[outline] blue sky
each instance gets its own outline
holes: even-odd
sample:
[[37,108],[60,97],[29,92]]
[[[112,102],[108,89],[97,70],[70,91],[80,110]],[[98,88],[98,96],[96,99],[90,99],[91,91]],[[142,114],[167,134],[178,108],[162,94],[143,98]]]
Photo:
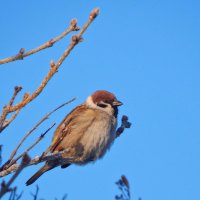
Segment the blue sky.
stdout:
[[[106,2],[102,1],[63,1],[9,1],[1,1],[0,14],[1,35],[0,40],[0,57],[4,58],[16,54],[21,47],[29,50],[56,36],[66,29],[72,18],[77,18],[79,27],[85,23],[91,10],[96,7],[100,7],[100,14],[84,35],[84,41],[75,48],[40,96],[23,110],[15,121],[0,137],[1,143],[3,143],[3,155],[4,161],[26,132],[32,128],[47,112],[73,97],[79,97],[76,101],[56,112],[30,137],[21,150],[22,151],[29,145],[54,122],[58,124],[71,109],[84,101],[87,96],[97,89],[105,89],[114,93],[124,104],[120,109],[120,117],[124,114],[128,115],[133,126],[118,139],[104,158],[94,164],[90,164],[84,167],[72,166],[64,170],[57,168],[47,173],[36,182],[40,186],[39,197],[46,199],[60,198],[67,192],[69,200],[85,199],[113,199],[118,192],[115,183],[123,173],[130,180],[132,199],[140,197],[145,200],[200,199],[199,187],[200,181],[200,164],[199,159],[200,149],[199,145],[200,141],[199,115],[200,111],[200,61],[199,57],[200,49],[200,2],[196,0],[140,1],[134,0]],[[24,92],[33,92],[49,70],[49,63],[52,59],[56,61],[66,48],[70,40],[70,36],[55,44],[54,47],[19,61],[0,66],[0,107],[7,103],[15,85],[22,85]],[[30,195],[35,189],[35,184],[29,187],[24,186],[26,181],[40,166],[33,166],[24,170],[21,175],[15,183],[24,192],[23,199],[31,199]],[[39,155],[50,145],[53,129],[38,146],[29,153],[32,157]]]

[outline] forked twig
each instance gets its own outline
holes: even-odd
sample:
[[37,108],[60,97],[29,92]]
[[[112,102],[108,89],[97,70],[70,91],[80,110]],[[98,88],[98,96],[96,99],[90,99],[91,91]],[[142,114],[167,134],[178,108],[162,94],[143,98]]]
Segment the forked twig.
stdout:
[[[44,156],[36,157],[35,159],[31,160],[27,153],[34,147],[55,124],[54,124],[47,130],[29,147],[20,155],[14,158],[18,150],[23,143],[30,134],[43,122],[54,112],[65,105],[75,100],[75,98],[60,106],[49,113],[44,117],[27,133],[14,150],[11,155],[9,160],[0,170],[0,177],[5,176],[13,172],[15,172],[11,178],[7,183],[2,183],[0,190],[0,198],[4,196],[8,191],[14,191],[13,195],[15,196],[16,188],[10,188],[11,185],[25,167],[37,164],[45,161],[57,159],[61,163],[69,163],[76,162],[78,158],[71,158],[73,157],[66,158],[67,149],[61,152],[51,154]],[[91,13],[89,19],[77,35],[72,36],[72,40],[68,47],[60,57],[57,62],[51,61],[49,71],[40,84],[36,90],[31,94],[25,93],[23,99],[18,103],[14,105],[14,102],[18,93],[21,91],[22,87],[16,87],[13,95],[8,104],[4,107],[0,116],[0,132],[2,132],[17,116],[21,110],[23,108],[38,96],[43,90],[50,80],[55,74],[58,70],[61,65],[70,53],[75,46],[83,40],[82,37],[83,34],[99,13],[99,9],[94,9]],[[72,31],[78,31],[77,20],[73,19],[68,29],[58,36],[52,39],[38,47],[37,47],[27,52],[26,53],[24,48],[21,48],[16,56],[14,56],[0,60],[0,64],[11,62],[16,60],[20,60],[24,58],[47,48],[53,46],[53,44],[60,40]],[[39,188],[37,187],[35,196],[33,196],[35,200],[37,199],[38,193]],[[7,118],[9,113],[15,112],[8,120]],[[21,163],[17,165],[17,161],[21,158]],[[65,195],[63,200],[67,197]],[[18,196],[20,199],[21,195]],[[0,158],[1,160],[1,153]]]
[[17,194],[17,187],[16,186],[13,188],[9,188],[10,192],[9,200],[20,200],[23,194],[23,190],[22,192],[19,193],[21,194]]
[[130,200],[131,198],[130,190],[130,186],[127,178],[125,177],[127,176],[122,175],[120,181],[119,179],[116,183],[118,187],[121,192],[121,194],[120,195],[116,195],[115,198],[115,200]]
[[12,112],[14,112],[24,107],[34,99],[42,92],[44,88],[53,76],[56,73],[63,62],[70,53],[73,48],[80,42],[82,41],[82,36],[83,34],[99,13],[99,9],[94,9],[91,13],[89,19],[80,31],[78,35],[73,35],[72,38],[71,42],[68,47],[64,52],[56,63],[53,61],[50,62],[50,69],[48,73],[39,86],[32,94],[25,93],[25,95],[22,101],[14,105],[8,105],[4,107],[1,115],[0,122],[0,128],[2,127],[8,114]]
[[8,168],[15,163],[22,157],[26,154],[35,146],[43,139],[47,132],[49,132],[53,127],[54,125],[55,127],[55,122],[52,126],[47,129],[44,133],[40,135],[36,141],[29,147],[21,154],[14,159],[12,160],[8,160],[10,161],[5,163],[7,164],[4,166],[3,165],[3,169],[7,169]]
[[2,162],[2,145],[0,145],[0,166]]
[[78,31],[80,29],[77,25],[77,21],[76,19],[72,19],[72,20],[67,30],[66,30],[58,36],[37,47],[27,52],[26,53],[24,48],[22,48],[20,49],[18,54],[14,56],[8,58],[2,59],[0,61],[0,65],[3,64],[17,60],[21,60],[26,57],[38,52],[45,49],[53,46],[53,45],[71,32],[74,31]]
[[8,120],[7,119],[1,128],[0,127],[0,132],[2,132],[5,128],[9,126],[9,125],[17,116],[20,112],[22,108],[18,110],[17,110],[12,117]]
[[13,95],[8,105],[11,106],[12,106],[17,95],[22,89],[22,87],[20,86],[15,86]]
[[[42,157],[43,156],[38,156],[33,159],[27,164],[26,163],[26,167],[25,165],[24,168],[32,165],[36,165],[42,162],[52,160],[59,160],[60,163],[73,163],[73,162],[75,158],[72,157],[64,158],[64,156],[68,151],[68,149],[66,149],[66,150],[54,153],[52,153],[46,156]],[[14,164],[12,165],[7,169],[3,169],[0,173],[0,177],[3,177],[13,172],[17,171],[20,165],[18,164]]]
[[8,182],[9,183],[4,184],[1,188],[0,193],[0,198],[7,192],[9,191],[10,186],[13,182],[18,176],[23,169],[27,164],[28,163],[30,162],[30,159],[28,155],[26,153],[23,157],[23,158],[19,166],[18,167],[18,168],[15,173]]
[[47,114],[33,127],[23,138],[17,146],[13,151],[9,159],[10,162],[16,154],[16,153],[22,144],[35,129],[36,131],[37,126],[38,128],[40,124],[41,125],[47,118],[48,120],[48,117],[59,109],[72,102],[77,98],[74,98],[64,103],[53,110]]
[[[6,113],[2,113],[1,117],[0,115],[0,132],[1,132],[14,120],[19,113],[21,109],[17,110],[16,112],[9,120],[5,121],[7,115],[4,114]],[[15,86],[13,94],[7,106],[4,107],[5,110],[7,107],[11,107],[12,106],[17,95],[22,89],[22,87],[20,86]]]
[[37,200],[38,195],[39,191],[39,187],[40,186],[36,185],[36,190],[34,194],[32,192],[31,195],[33,196],[33,200]]

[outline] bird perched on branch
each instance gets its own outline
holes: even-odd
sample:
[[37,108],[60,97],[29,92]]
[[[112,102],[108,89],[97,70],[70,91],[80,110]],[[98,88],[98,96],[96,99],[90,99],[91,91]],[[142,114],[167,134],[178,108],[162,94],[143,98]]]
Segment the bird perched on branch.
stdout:
[[102,157],[105,153],[110,147],[114,140],[116,136],[117,120],[118,110],[118,106],[121,106],[122,104],[115,96],[115,95],[107,91],[103,90],[98,90],[88,97],[84,103],[78,106],[70,112],[60,124],[57,128],[54,134],[51,146],[50,147],[50,152],[54,153],[65,150],[67,149],[67,153],[64,154],[65,157],[74,157],[73,163],[60,163],[60,160],[47,161],[44,166],[35,173],[26,183],[26,185],[29,185],[36,181],[42,174],[60,165],[63,168],[67,167],[71,164],[76,164],[83,165]]

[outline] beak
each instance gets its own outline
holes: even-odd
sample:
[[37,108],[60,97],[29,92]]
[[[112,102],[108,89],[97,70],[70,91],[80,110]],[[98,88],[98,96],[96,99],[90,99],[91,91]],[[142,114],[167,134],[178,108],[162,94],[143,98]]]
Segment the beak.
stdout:
[[115,106],[119,106],[123,105],[123,103],[117,100],[113,101],[112,105]]

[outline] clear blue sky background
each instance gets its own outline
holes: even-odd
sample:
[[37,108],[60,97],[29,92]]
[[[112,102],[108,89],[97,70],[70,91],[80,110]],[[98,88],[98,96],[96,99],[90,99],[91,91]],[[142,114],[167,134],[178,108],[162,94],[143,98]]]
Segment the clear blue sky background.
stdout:
[[[140,197],[144,200],[177,200],[200,199],[200,163],[199,159],[200,151],[200,122],[199,118],[200,104],[200,2],[196,0],[173,0],[164,1],[154,0],[150,1],[146,0],[108,1],[94,1],[90,0],[60,1],[45,0],[41,1],[8,1],[1,1],[0,12],[0,57],[4,58],[16,54],[21,47],[29,50],[56,36],[65,30],[72,18],[77,18],[80,27],[87,21],[90,11],[95,7],[100,7],[101,11],[99,16],[84,35],[84,41],[75,48],[40,96],[23,110],[13,124],[0,136],[0,140],[3,145],[3,154],[4,162],[23,136],[41,118],[49,111],[73,97],[79,97],[76,101],[60,110],[53,115],[30,137],[21,150],[22,151],[29,145],[54,122],[58,124],[71,109],[85,100],[90,93],[98,89],[105,89],[113,92],[124,104],[120,109],[120,118],[123,113],[128,115],[132,124],[132,128],[126,131],[115,143],[103,159],[95,163],[82,167],[72,166],[65,170],[58,168],[47,173],[36,182],[40,186],[39,197],[46,199],[60,198],[67,192],[69,200],[88,199],[113,199],[118,192],[117,187],[114,183],[124,174],[128,177],[131,186],[132,200]],[[56,61],[67,47],[71,37],[69,36],[51,48],[20,61],[15,62],[0,66],[0,107],[7,103],[15,85],[23,85],[23,91],[33,92],[49,70],[49,63],[52,59]],[[24,186],[26,181],[40,166],[33,166],[24,170],[14,185],[18,185],[20,190],[24,191],[23,199],[31,199],[30,193],[35,191],[35,184],[29,187]],[[39,155],[50,145],[53,129],[38,146],[29,153],[32,157]]]

